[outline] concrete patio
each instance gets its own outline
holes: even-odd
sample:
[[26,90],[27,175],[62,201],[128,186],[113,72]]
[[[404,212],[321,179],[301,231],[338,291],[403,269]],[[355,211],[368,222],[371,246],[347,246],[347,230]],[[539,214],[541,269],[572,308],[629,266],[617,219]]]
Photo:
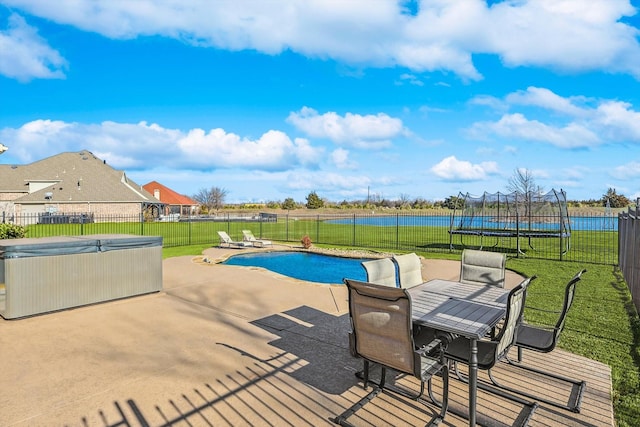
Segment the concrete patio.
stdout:
[[[215,261],[242,250],[209,248],[203,257],[176,257],[163,261],[163,292],[16,320],[0,320],[0,352],[3,369],[0,378],[0,426],[266,426],[331,425],[331,419],[366,394],[353,374],[363,363],[350,357],[347,344],[348,316],[346,287],[310,283],[288,278],[262,269],[219,265]],[[545,355],[525,353],[526,361],[549,370],[560,369],[588,382],[579,415],[541,404],[529,425],[535,426],[613,426],[610,367],[560,350]],[[355,425],[422,425],[438,408],[385,394],[366,407],[363,418],[353,418]],[[492,417],[497,425],[511,425],[521,411],[511,403],[480,392],[478,410],[482,417]],[[524,388],[566,400],[570,391],[533,376],[513,378],[513,368],[504,366],[495,372],[507,382],[510,378]],[[458,261],[423,260],[424,278],[457,279],[459,272]],[[454,408],[465,410],[467,385],[453,379],[450,397]],[[447,415],[444,425],[465,426],[467,421],[454,415]],[[397,378],[396,385],[417,390],[417,382],[409,378]],[[522,278],[508,271],[507,286],[512,286]]]

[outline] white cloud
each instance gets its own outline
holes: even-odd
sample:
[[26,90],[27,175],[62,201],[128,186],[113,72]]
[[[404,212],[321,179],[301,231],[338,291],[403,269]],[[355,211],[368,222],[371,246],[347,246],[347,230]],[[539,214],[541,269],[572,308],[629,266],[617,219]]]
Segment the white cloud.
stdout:
[[585,175],[587,175],[591,172],[590,169],[582,166],[576,166],[562,170],[562,174],[568,179],[579,181],[583,179]]
[[611,176],[617,179],[624,180],[637,180],[640,176],[640,161],[633,161],[622,165],[618,166],[613,169],[610,173]]
[[66,67],[66,62],[59,52],[50,47],[38,34],[36,29],[28,25],[22,17],[12,13],[8,20],[8,28],[4,31],[0,31],[0,74],[24,82],[37,78],[53,79],[65,78],[63,71]]
[[[505,101],[511,108],[522,106],[531,107],[545,113],[558,113],[567,117],[563,123],[557,118],[558,123],[549,124],[527,118],[524,113],[518,112],[503,115],[497,122],[477,122],[468,130],[471,136],[480,139],[486,139],[490,135],[496,135],[504,138],[517,139],[548,143],[563,148],[587,148],[603,144],[624,143],[640,144],[640,112],[633,110],[630,103],[612,100],[588,100],[582,96],[570,97],[562,97],[547,89],[530,87],[525,91],[520,91],[506,95]],[[484,103],[492,107],[496,105]]]
[[318,157],[322,151],[312,149],[307,140],[301,139],[291,140],[286,134],[280,131],[270,130],[256,140],[249,140],[232,133],[228,133],[219,128],[211,130],[207,133],[201,129],[194,129],[178,141],[178,145],[189,163],[203,167],[250,168],[269,170],[281,170],[297,165],[310,165],[319,161]]
[[459,160],[454,156],[449,156],[441,161],[430,169],[433,174],[446,181],[466,181],[485,180],[488,176],[498,172],[498,168],[496,162],[484,162],[477,164],[473,164],[468,161]]
[[356,166],[355,162],[354,162],[349,159],[349,151],[342,148],[338,148],[332,152],[330,156],[332,161],[338,169],[354,169]]
[[500,111],[508,109],[508,105],[502,100],[493,96],[485,95],[479,95],[472,98],[469,102],[469,104],[474,105],[487,106],[493,110]]
[[269,130],[256,140],[247,139],[221,129],[213,129],[207,133],[201,129],[193,129],[187,132],[174,129],[167,129],[155,124],[140,123],[136,124],[109,122],[94,124],[66,123],[61,121],[37,120],[25,124],[19,128],[5,128],[0,131],[0,139],[12,148],[12,155],[26,163],[66,151],[76,151],[87,149],[117,168],[139,169],[165,166],[171,168],[188,168],[205,170],[219,168],[238,168],[273,171],[287,169],[299,166],[314,167],[322,160],[323,150],[312,146],[307,140],[300,138],[292,140],[282,131]]
[[559,112],[572,116],[577,117],[583,116],[587,114],[586,110],[574,104],[584,100],[583,97],[569,98],[564,98],[545,88],[530,87],[525,91],[518,91],[506,96],[506,102],[512,104],[516,104],[532,106],[543,108],[550,111]]
[[363,115],[348,113],[343,117],[334,112],[328,112],[321,115],[314,109],[304,106],[299,112],[291,112],[287,119],[288,122],[311,137],[329,139],[336,143],[354,147],[371,149],[391,146],[390,140],[407,132],[403,127],[402,121],[382,113],[375,115]]
[[244,0],[222,1],[193,0],[187,3],[175,0],[141,0],[126,2],[106,0],[60,0],[53,2],[34,0],[2,0],[5,5],[41,17],[113,38],[131,38],[157,35],[178,39],[194,45],[233,50],[254,50],[268,54],[276,54],[288,50],[310,57],[331,58],[350,65],[380,67],[405,67],[415,72],[450,71],[466,79],[482,79],[473,62],[473,54],[495,54],[508,66],[538,66],[570,71],[604,70],[631,74],[640,79],[640,49],[637,29],[620,20],[636,13],[629,0],[564,0],[504,1],[489,5],[483,0],[440,1],[420,2],[414,15],[406,14],[401,2],[360,0],[309,0],[305,1],[281,0],[275,8],[272,2]]
[[[636,11],[628,0],[542,0],[521,2],[501,2],[492,7],[491,20],[493,25],[487,25],[487,43],[500,53],[506,64],[513,66],[528,65],[547,66],[568,71],[577,71],[599,69],[621,72],[628,72],[640,78],[640,71],[638,59],[638,29],[617,21],[622,17],[634,15]],[[629,59],[625,55],[633,55],[635,59]]]
[[604,132],[613,140],[619,140],[640,143],[640,112],[631,110],[631,105],[625,102],[611,101],[606,101],[599,105],[596,111],[596,116],[594,120],[597,125],[601,126]]
[[588,147],[598,145],[601,141],[596,133],[585,127],[576,123],[571,123],[563,127],[555,127],[536,120],[529,120],[521,113],[503,115],[499,121],[495,122],[479,122],[474,124],[471,130],[471,134],[476,136],[488,134],[495,134],[501,137],[509,139],[519,139],[529,141],[546,142],[564,148],[573,148]]
[[548,172],[548,171],[541,169],[529,169],[529,171],[534,179],[548,179],[550,176]]
[[399,80],[396,84],[401,85],[405,83],[407,83],[411,85],[420,86],[424,86],[424,82],[422,81],[416,76],[412,74],[405,73],[400,75]]

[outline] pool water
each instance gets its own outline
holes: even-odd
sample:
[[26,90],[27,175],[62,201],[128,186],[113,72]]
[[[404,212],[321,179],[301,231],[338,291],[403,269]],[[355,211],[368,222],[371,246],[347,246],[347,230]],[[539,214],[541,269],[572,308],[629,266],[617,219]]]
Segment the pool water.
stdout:
[[234,255],[222,263],[226,265],[249,266],[260,267],[291,277],[302,280],[330,284],[343,284],[343,278],[347,278],[364,281],[366,280],[366,273],[360,262],[369,260],[362,258],[346,258],[312,253],[298,252],[260,252]]

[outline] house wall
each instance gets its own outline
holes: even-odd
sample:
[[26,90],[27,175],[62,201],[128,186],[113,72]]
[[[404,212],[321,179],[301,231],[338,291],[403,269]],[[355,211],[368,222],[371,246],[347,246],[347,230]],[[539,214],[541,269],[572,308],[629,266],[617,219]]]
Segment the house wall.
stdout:
[[139,215],[141,212],[141,204],[133,202],[131,203],[101,203],[76,203],[52,204],[49,206],[55,206],[58,208],[57,212],[62,213],[92,213],[97,216],[126,217]]
[[17,193],[3,192],[1,193],[0,194],[0,201],[11,201],[23,196],[28,193]]

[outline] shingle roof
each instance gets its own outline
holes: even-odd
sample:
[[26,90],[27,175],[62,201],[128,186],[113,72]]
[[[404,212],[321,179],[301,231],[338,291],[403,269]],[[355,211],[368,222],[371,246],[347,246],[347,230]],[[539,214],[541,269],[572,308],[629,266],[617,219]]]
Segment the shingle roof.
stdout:
[[152,181],[142,186],[149,194],[155,195],[155,190],[159,190],[159,200],[164,203],[170,205],[182,205],[195,206],[199,205],[199,203],[188,197],[184,195],[180,194],[169,188],[161,184],[156,181]]
[[[0,192],[22,192],[26,195],[12,201],[19,203],[44,203],[46,193],[52,193],[49,202],[66,203],[89,202],[139,202],[160,203],[154,197],[140,186],[126,177],[126,173],[114,169],[85,149],[79,152],[66,152],[26,165],[0,165]],[[43,188],[28,194],[30,183],[52,183]]]

